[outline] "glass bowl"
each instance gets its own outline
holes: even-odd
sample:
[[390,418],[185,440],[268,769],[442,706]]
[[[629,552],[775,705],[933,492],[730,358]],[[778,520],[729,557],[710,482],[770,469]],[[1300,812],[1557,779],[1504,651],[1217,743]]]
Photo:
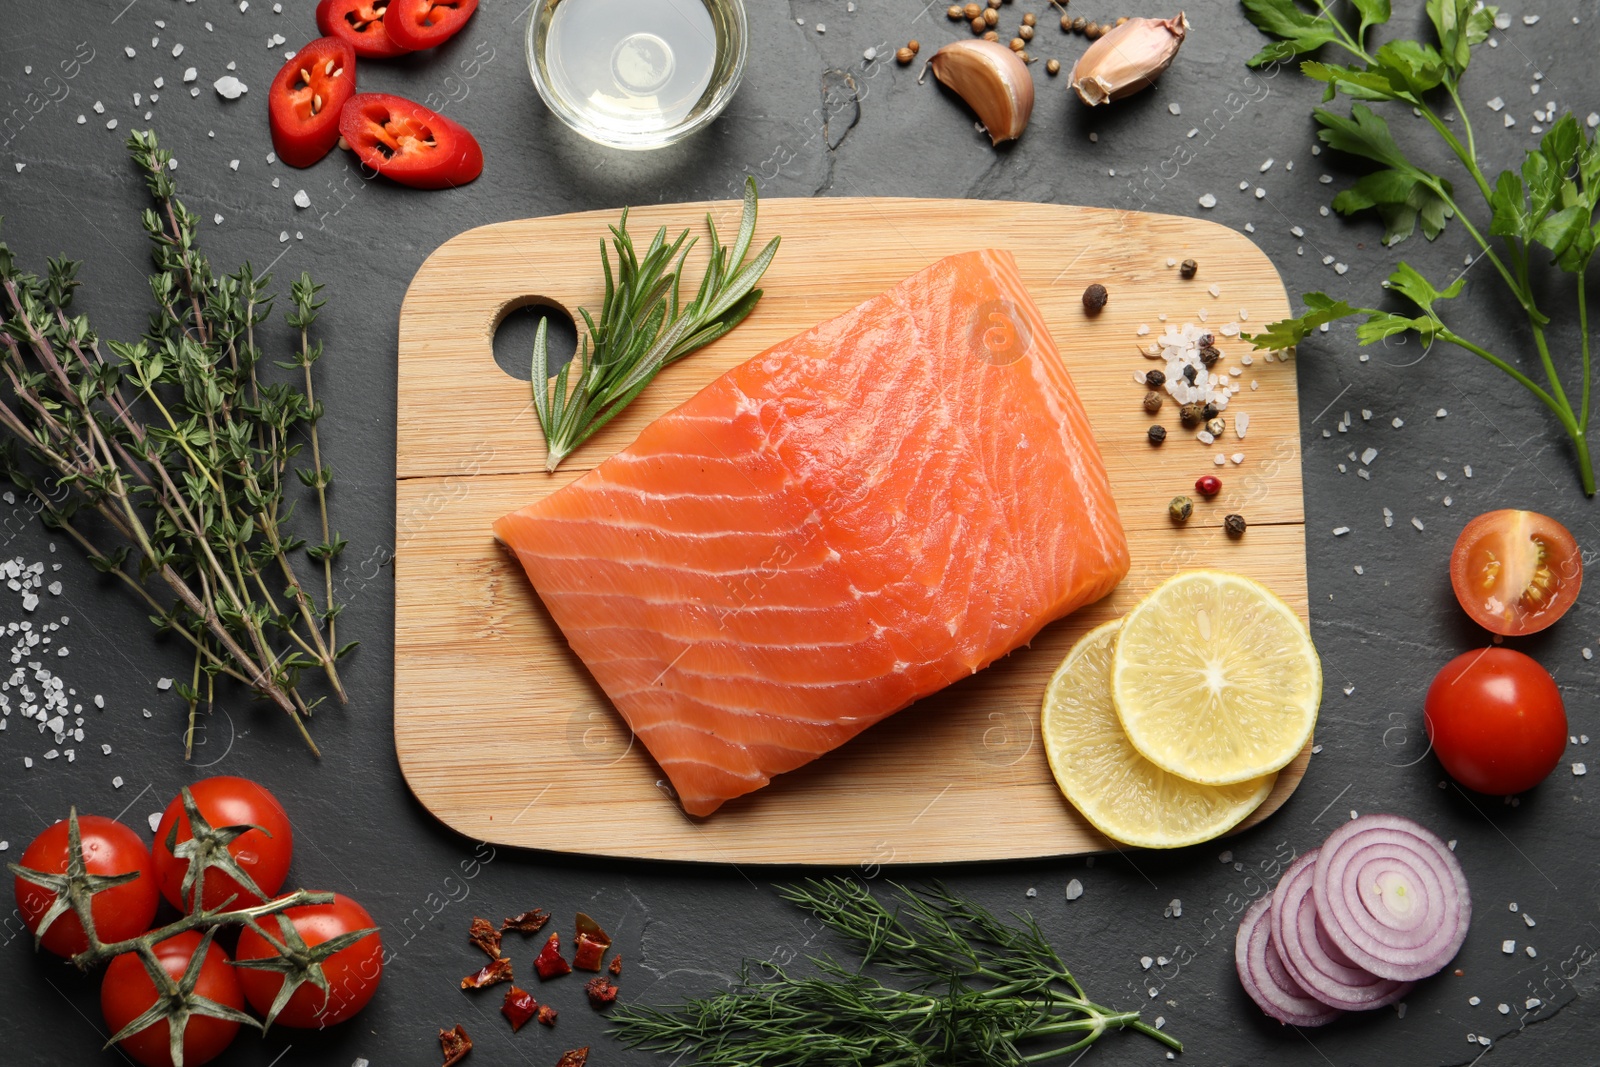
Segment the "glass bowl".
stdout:
[[526,52],[533,83],[549,110],[579,134],[605,146],[628,150],[646,150],[674,144],[716,119],[733,96],[746,66],[748,42],[747,22],[742,0],[536,0],[527,31]]

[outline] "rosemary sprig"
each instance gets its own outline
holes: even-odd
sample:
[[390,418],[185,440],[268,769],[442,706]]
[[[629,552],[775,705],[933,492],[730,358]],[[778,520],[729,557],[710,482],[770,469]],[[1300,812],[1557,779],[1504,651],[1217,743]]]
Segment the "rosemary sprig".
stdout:
[[[1014,1067],[1053,1060],[1081,1051],[1112,1029],[1135,1029],[1180,1052],[1181,1042],[1141,1021],[1139,1012],[1119,1012],[1091,1002],[1031,917],[1010,926],[979,905],[937,886],[916,892],[897,885],[897,907],[889,908],[858,882],[832,877],[782,889],[783,898],[805,909],[859,951],[862,963],[853,969],[829,957],[812,957],[817,975],[797,977],[772,964],[746,962],[734,989],[667,1009],[633,1006],[618,1009],[612,1020],[623,1043],[678,1057],[674,1062],[719,1067],[965,1067]],[[874,966],[901,980],[893,986],[867,972]]]
[[[710,215],[706,216],[711,255],[694,301],[680,307],[680,288],[685,260],[696,242],[685,229],[669,246],[665,226],[659,229],[643,257],[637,256],[624,208],[620,224],[609,228],[618,263],[614,274],[605,241],[600,242],[606,287],[598,324],[587,309],[579,308],[587,330],[575,359],[562,366],[552,380],[548,371],[547,318],[539,323],[532,356],[533,403],[547,443],[547,471],[554,471],[567,456],[620,412],[667,365],[724,336],[748,316],[763,294],[755,287],[776,254],[781,239],[775,236],[753,260],[746,262],[757,219],[757,190],[753,177],[746,180],[740,229],[732,247],[721,243]],[[577,381],[568,385],[573,365],[578,366]]]
[[[0,242],[0,430],[0,473],[37,501],[42,519],[81,547],[97,569],[121,582],[151,610],[152,623],[190,643],[196,659],[191,681],[176,688],[189,704],[188,754],[203,675],[209,704],[218,674],[240,681],[288,713],[311,751],[317,751],[304,724],[314,705],[299,692],[303,671],[319,670],[341,704],[347,698],[335,663],[352,648],[334,641],[331,563],[345,544],[329,527],[326,496],[333,474],[323,465],[315,426],[322,412],[311,390],[311,368],[323,351],[307,334],[323,304],[309,275],[291,287],[295,307],[287,321],[301,333],[296,359],[279,366],[303,369],[305,386],[263,380],[254,330],[271,315],[270,278],[257,278],[248,264],[232,275],[216,276],[197,246],[198,220],[177,198],[166,153],[151,132],[135,132],[127,145],[157,205],[142,216],[155,264],[149,287],[156,306],[146,333],[137,343],[107,341],[108,358],[86,316],[69,313],[79,263],[52,259],[44,277],[16,269],[9,249]],[[322,541],[311,547],[289,527],[295,505],[285,497],[285,475],[300,452],[303,431],[311,436],[314,470],[295,469],[302,483],[316,492]],[[302,548],[323,566],[324,603],[320,606],[296,573],[294,559]]]

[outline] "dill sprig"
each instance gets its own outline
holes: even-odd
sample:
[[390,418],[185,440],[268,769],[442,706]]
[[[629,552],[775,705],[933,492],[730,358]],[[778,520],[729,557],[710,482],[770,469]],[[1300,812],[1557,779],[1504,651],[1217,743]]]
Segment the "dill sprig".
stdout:
[[[614,273],[605,241],[601,241],[605,292],[598,323],[587,309],[579,308],[587,330],[575,359],[562,366],[553,381],[548,371],[547,319],[540,320],[532,356],[532,398],[547,445],[547,471],[553,471],[573,451],[620,412],[665,366],[722,337],[747,317],[763,294],[755,287],[776,254],[780,239],[775,236],[753,260],[746,262],[756,224],[758,196],[754,179],[747,177],[739,232],[732,247],[721,243],[708,213],[709,261],[694,301],[680,307],[680,285],[686,258],[696,242],[686,229],[669,245],[665,226],[658,230],[642,259],[636,252],[624,208],[619,225],[608,227],[618,264]],[[568,384],[574,364],[578,367],[577,382]]]
[[[151,612],[152,623],[192,645],[194,666],[189,683],[176,687],[189,704],[185,754],[192,750],[197,705],[212,699],[217,675],[231,677],[280,707],[292,719],[308,747],[317,751],[304,724],[315,704],[299,692],[303,671],[318,671],[341,704],[347,699],[336,664],[353,646],[335,644],[331,567],[346,541],[329,528],[326,499],[333,472],[323,464],[316,426],[323,412],[313,393],[311,370],[323,353],[308,333],[324,304],[309,274],[294,282],[288,324],[299,333],[294,357],[278,366],[302,371],[303,386],[262,378],[256,330],[271,314],[270,276],[256,277],[248,263],[232,275],[216,275],[197,246],[198,218],[178,200],[170,160],[152,132],[135,132],[126,143],[156,204],[141,215],[155,262],[149,289],[155,305],[145,336],[135,342],[101,341],[85,316],[70,313],[79,263],[52,259],[44,277],[17,269],[8,248],[0,241],[0,393],[0,473],[33,499],[43,521],[77,543],[97,569],[125,585]],[[317,499],[321,541],[310,545],[290,527],[295,503],[284,492],[290,470]],[[323,603],[299,577],[294,561],[302,550],[322,567]],[[302,434],[312,442],[312,468],[297,466]]]
[[[1181,1042],[1141,1021],[1139,1012],[1119,1012],[1091,1002],[1034,921],[1022,915],[1009,925],[981,906],[938,885],[917,891],[896,885],[895,907],[888,907],[860,883],[839,877],[809,881],[780,890],[782,897],[809,912],[861,954],[861,963],[854,969],[828,956],[809,958],[817,973],[799,977],[771,963],[746,962],[733,989],[670,1008],[626,1006],[613,1015],[616,1035],[627,1045],[678,1057],[674,1062],[712,1067],[1021,1067],[1078,1053],[1112,1029],[1133,1029],[1181,1052]],[[900,981],[891,985],[868,971],[875,967]]]

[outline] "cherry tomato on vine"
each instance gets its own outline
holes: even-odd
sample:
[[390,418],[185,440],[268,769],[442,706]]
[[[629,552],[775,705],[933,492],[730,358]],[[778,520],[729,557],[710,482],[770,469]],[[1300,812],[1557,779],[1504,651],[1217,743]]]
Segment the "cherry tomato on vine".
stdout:
[[1567,721],[1560,692],[1550,674],[1532,658],[1508,648],[1492,647],[1460,655],[1442,668],[1429,688],[1425,702],[1424,725],[1432,747],[1449,774],[1466,787],[1487,794],[1505,796],[1525,791],[1544,779],[1560,759],[1568,742]]
[[[137,879],[101,890],[92,895],[91,914],[100,942],[110,943],[137,936],[149,929],[161,897],[150,851],[134,830],[112,819],[93,815],[78,816],[81,852],[88,876],[109,876],[137,872]],[[41,832],[21,855],[19,865],[49,876],[67,873],[69,857],[69,820],[58,821]],[[40,941],[44,949],[67,958],[88,949],[88,941],[77,914],[70,909],[53,920]],[[40,920],[56,900],[56,891],[19,877],[14,880],[18,908],[28,928],[37,934]]]
[[327,155],[338,141],[340,116],[344,103],[356,93],[356,56],[352,45],[339,37],[327,36],[309,42],[284,64],[268,90],[269,122],[273,146],[279,160],[298,168],[309,167]]
[[[201,816],[214,832],[228,826],[248,825],[260,828],[247,830],[226,845],[226,852],[237,867],[257,884],[264,897],[244,888],[232,874],[214,868],[205,872],[202,902],[206,908],[218,908],[233,896],[232,908],[252,907],[278,892],[286,878],[293,850],[293,833],[287,814],[270,792],[255,782],[238,777],[220,776],[198,781],[189,787]],[[181,794],[168,805],[157,828],[153,862],[163,896],[178,910],[189,910],[180,888],[191,862],[187,855],[174,855],[167,842],[174,825],[178,850],[185,853],[191,849],[192,832]]]
[[1575,603],[1582,584],[1582,556],[1571,533],[1557,521],[1536,512],[1506,509],[1483,513],[1468,523],[1458,538],[1451,558],[1451,581],[1458,601],[1474,620],[1492,632],[1504,635],[1520,635],[1540,631],[1556,622]]
[[390,0],[384,21],[389,38],[400,46],[413,51],[433,48],[447,41],[463,28],[478,6],[478,0]]
[[[130,952],[117,956],[106,968],[101,988],[101,1011],[110,1033],[115,1034],[157,1002],[157,990],[137,953]],[[192,1013],[184,1031],[182,1049],[184,1067],[197,1067],[219,1056],[232,1042],[241,1024],[237,1021]],[[201,963],[193,993],[228,1008],[243,1011],[244,995],[227,953],[213,941]],[[159,1020],[118,1042],[118,1048],[145,1067],[172,1067],[169,1021]],[[181,979],[204,938],[200,933],[190,930],[157,943],[153,950],[163,970],[176,982]]]
[[408,49],[394,42],[388,34],[385,22],[388,0],[321,0],[316,9],[315,17],[319,32],[326,36],[338,37],[351,45],[357,56],[364,58],[390,58],[407,53]]
[[[346,1020],[360,1011],[370,1001],[380,983],[383,961],[383,945],[371,916],[359,903],[341,894],[336,894],[333,903],[299,906],[283,911],[307,949],[306,957],[321,966],[329,987],[325,993],[310,981],[299,985],[274,1020],[276,1024],[298,1028],[319,1028]],[[259,1013],[268,1014],[286,978],[281,972],[245,967],[246,961],[277,958],[282,954],[256,931],[247,927],[240,934],[236,955],[240,982],[251,1006]],[[364,930],[373,931],[319,959],[318,947]],[[261,921],[266,932],[280,942],[288,941],[275,916]],[[297,946],[286,944],[292,954]]]

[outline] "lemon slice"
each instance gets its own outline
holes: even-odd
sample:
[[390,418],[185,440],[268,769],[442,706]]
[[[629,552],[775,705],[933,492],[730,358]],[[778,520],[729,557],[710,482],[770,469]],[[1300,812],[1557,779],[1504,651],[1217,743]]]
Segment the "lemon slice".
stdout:
[[1199,785],[1170,774],[1143,758],[1127,739],[1112,703],[1110,688],[1111,665],[1120,619],[1099,626],[1079,640],[1053,676],[1044,697],[1041,733],[1053,774],[1063,793],[1097,830],[1116,841],[1144,848],[1176,848],[1209,840],[1231,829],[1264,801],[1276,780],[1274,773],[1235,785],[1216,787]]
[[1131,743],[1145,758],[1165,770],[1200,784],[1225,785],[1254,779],[1282,768],[1295,758],[1312,734],[1322,693],[1321,665],[1306,628],[1288,606],[1261,585],[1238,575],[1194,570],[1167,580],[1125,616],[1112,661],[1112,694],[1117,713]]

